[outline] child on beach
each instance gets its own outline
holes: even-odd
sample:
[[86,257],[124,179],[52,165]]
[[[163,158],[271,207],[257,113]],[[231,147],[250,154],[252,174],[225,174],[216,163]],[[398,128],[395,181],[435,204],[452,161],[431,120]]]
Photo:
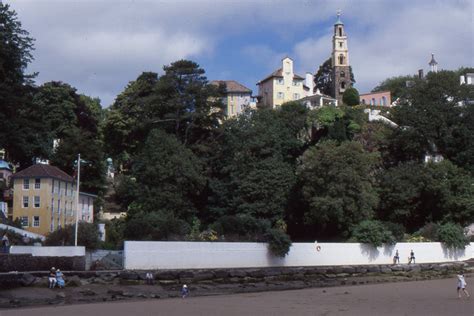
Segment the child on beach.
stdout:
[[466,286],[467,284],[465,280],[465,278],[462,272],[461,272],[457,275],[458,283],[457,281],[457,286],[458,298],[461,298],[461,290],[469,299],[470,295],[469,293],[466,289]]
[[184,284],[181,291],[182,298],[186,298],[189,294],[189,290],[186,284]]

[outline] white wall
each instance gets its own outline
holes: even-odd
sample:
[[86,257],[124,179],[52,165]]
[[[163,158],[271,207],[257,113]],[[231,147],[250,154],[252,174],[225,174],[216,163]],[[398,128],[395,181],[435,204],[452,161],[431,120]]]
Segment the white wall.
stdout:
[[64,257],[79,256],[85,256],[85,247],[81,246],[76,247],[72,246],[46,246],[48,247],[40,246],[17,246],[13,245],[10,249],[10,254],[31,254],[34,256],[60,256]]
[[25,234],[30,238],[34,238],[32,239],[38,238],[44,241],[45,240],[45,236],[27,231],[13,226],[2,224],[0,224],[0,228],[3,229],[10,230],[22,235],[26,235]]
[[[284,259],[275,257],[270,254],[265,243],[191,242],[164,242],[142,241],[124,241],[124,268],[132,270],[161,269],[236,268],[255,267],[308,266],[367,264],[390,264],[397,248],[399,251],[401,263],[406,263],[411,249],[415,252],[416,263],[459,261],[474,258],[474,243],[469,244],[465,250],[453,252],[445,249],[441,243],[399,243],[394,246],[380,247],[376,249],[366,245],[357,243],[293,243],[289,253]],[[315,249],[318,245],[322,248],[319,252]]]

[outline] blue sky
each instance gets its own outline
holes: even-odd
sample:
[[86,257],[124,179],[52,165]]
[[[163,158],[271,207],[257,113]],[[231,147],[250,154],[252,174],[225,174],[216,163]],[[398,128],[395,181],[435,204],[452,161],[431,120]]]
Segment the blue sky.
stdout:
[[53,80],[66,82],[77,88],[80,93],[100,98],[104,107],[109,106],[126,85],[143,71],[154,71],[162,74],[163,66],[182,58],[194,60],[205,69],[209,80],[237,80],[257,93],[256,83],[280,66],[281,59],[287,55],[294,59],[296,73],[314,72],[325,59],[330,56],[332,31],[338,9],[342,9],[342,18],[348,35],[349,57],[357,81],[356,87],[361,93],[369,91],[385,78],[398,75],[415,74],[420,67],[426,70],[433,51],[441,69],[455,69],[461,66],[474,66],[474,1],[468,0],[441,1],[437,0],[352,0],[348,1],[328,0],[157,0],[3,0],[16,10],[23,26],[36,40],[35,60],[28,69],[39,72],[37,84]]

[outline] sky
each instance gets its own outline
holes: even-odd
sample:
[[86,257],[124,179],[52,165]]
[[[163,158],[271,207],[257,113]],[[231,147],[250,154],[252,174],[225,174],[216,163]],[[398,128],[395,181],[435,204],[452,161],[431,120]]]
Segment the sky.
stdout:
[[474,1],[468,0],[258,0],[2,0],[16,11],[24,29],[35,39],[34,61],[28,66],[28,72],[38,72],[37,85],[50,81],[61,81],[76,87],[79,93],[100,98],[103,107],[110,106],[118,94],[144,71],[152,71],[163,75],[163,67],[177,60],[188,59],[197,62],[206,72],[208,80],[236,80],[258,94],[256,83],[281,66],[281,59],[289,55],[293,60],[296,73],[303,76],[306,72],[315,73],[319,67],[331,54],[333,26],[337,10],[343,11],[341,18],[348,36],[349,58],[356,80],[355,87],[362,93],[368,92],[384,79],[399,75],[416,74],[419,68],[426,71],[433,52],[441,70],[474,66]]

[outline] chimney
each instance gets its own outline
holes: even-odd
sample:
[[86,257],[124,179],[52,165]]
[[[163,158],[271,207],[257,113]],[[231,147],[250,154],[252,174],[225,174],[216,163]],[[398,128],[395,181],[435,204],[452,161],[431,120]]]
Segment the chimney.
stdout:
[[305,78],[305,84],[309,89],[309,94],[307,95],[313,95],[314,83],[314,79],[312,74],[308,72],[307,71]]
[[418,77],[419,79],[423,79],[424,78],[424,74],[423,69],[419,69],[418,72]]

